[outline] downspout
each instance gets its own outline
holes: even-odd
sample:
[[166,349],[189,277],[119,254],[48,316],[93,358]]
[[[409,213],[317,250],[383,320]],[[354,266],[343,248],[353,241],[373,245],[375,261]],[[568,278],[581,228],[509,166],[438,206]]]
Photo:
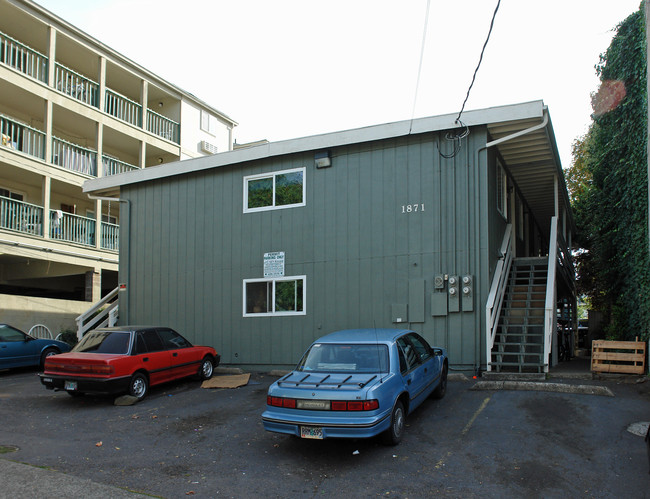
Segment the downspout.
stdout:
[[[131,227],[130,212],[130,200],[112,197],[95,196],[88,194],[88,198],[95,200],[114,202],[124,203],[127,209],[126,217],[129,235],[128,233],[126,237],[121,237],[120,240],[125,242],[126,246],[126,263],[125,261],[126,270],[127,292],[129,291],[128,284],[128,280],[130,273],[130,238],[129,236]],[[129,324],[129,313],[128,298],[124,303],[120,305],[121,314],[124,313],[124,322],[120,321],[123,324]],[[101,213],[98,214],[101,220]],[[121,301],[119,296],[117,300]],[[122,246],[123,242],[119,244]]]
[[[479,166],[480,154],[482,151],[536,131],[546,127],[549,121],[548,111],[544,107],[542,122],[531,127],[493,141],[487,142],[485,146],[480,147],[476,150],[475,159],[476,169],[480,172]],[[476,364],[475,373],[478,377],[481,365],[480,360],[481,355],[480,351],[482,345],[480,341],[480,327],[478,327],[479,337],[475,344],[475,354]],[[475,186],[475,200],[480,199],[479,184],[478,177]],[[480,241],[482,240],[480,236],[481,224],[478,224],[479,236],[477,240]],[[490,359],[488,358],[486,352],[486,369],[489,365]],[[486,303],[481,308],[485,315],[485,309]],[[482,323],[485,324],[487,320],[484,316]],[[486,329],[485,333],[487,342],[488,331]]]

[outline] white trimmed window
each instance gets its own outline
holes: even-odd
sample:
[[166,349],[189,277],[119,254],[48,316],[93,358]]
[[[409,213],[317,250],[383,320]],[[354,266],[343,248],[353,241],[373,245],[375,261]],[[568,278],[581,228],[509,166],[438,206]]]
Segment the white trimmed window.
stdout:
[[497,185],[496,192],[497,190],[497,209],[502,216],[507,220],[507,176],[505,170],[499,161],[497,161],[497,173],[496,177]]
[[266,316],[276,316],[305,315],[306,281],[306,276],[290,276],[281,278],[247,279],[243,280],[243,317]]
[[244,213],[287,208],[305,206],[305,168],[300,168],[244,177]]
[[202,130],[211,134],[212,135],[217,135],[217,130],[218,122],[217,118],[206,111],[201,110],[201,119],[200,117],[201,124],[200,126]]

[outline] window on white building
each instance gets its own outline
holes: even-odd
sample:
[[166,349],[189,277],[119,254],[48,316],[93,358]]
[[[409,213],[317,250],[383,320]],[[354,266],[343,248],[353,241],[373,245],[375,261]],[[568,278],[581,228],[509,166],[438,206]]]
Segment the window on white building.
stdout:
[[200,126],[202,130],[209,133],[213,135],[217,135],[217,130],[218,122],[217,118],[206,111],[201,110],[201,122]]
[[258,279],[245,279],[243,283],[243,316],[272,316],[305,315],[305,295],[306,291],[305,276],[289,276],[289,277]]

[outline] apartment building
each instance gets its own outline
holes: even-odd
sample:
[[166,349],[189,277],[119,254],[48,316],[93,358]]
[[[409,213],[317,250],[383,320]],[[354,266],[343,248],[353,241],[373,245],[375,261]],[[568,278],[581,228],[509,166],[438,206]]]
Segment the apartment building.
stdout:
[[[50,317],[54,328],[70,323],[71,316],[117,287],[118,255],[121,217],[129,211],[116,200],[92,198],[82,192],[82,185],[88,179],[110,176],[176,161],[232,150],[234,120],[189,93],[158,77],[30,0],[0,0],[0,321],[44,322],[39,318]],[[26,307],[30,309],[29,317],[20,316]]]

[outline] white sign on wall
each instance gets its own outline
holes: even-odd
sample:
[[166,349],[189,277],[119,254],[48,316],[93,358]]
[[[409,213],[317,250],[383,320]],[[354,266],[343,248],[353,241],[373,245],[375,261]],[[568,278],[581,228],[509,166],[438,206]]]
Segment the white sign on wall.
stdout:
[[272,252],[264,254],[264,277],[284,277],[285,256],[285,252]]

